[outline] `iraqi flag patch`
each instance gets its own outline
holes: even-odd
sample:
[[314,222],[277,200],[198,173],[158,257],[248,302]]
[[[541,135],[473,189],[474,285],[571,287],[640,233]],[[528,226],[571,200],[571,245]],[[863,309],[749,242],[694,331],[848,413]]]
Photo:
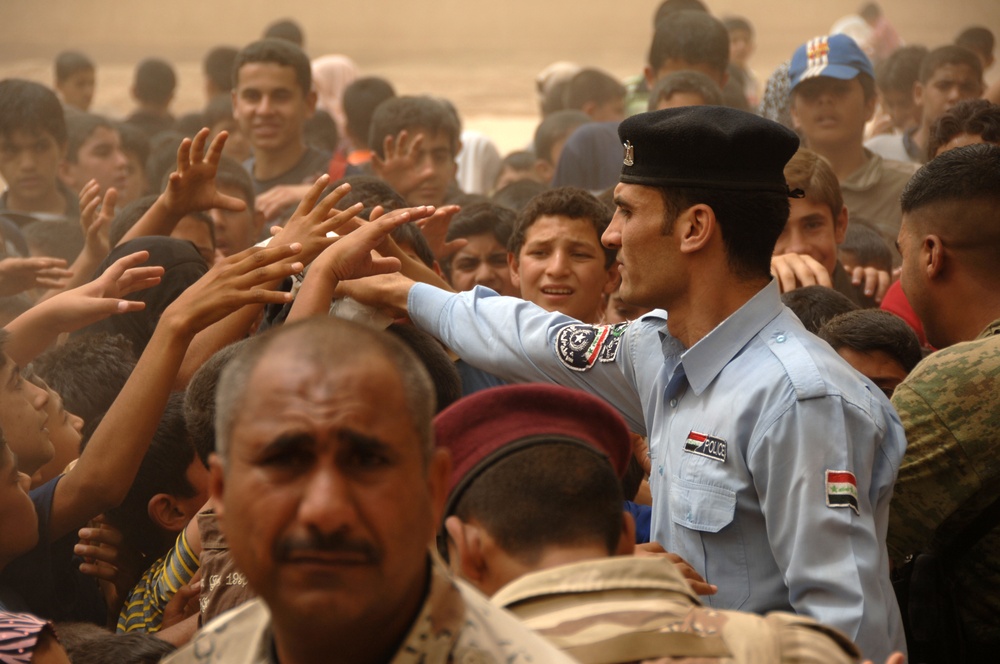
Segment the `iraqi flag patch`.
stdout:
[[628,327],[628,323],[619,323],[612,325],[597,325],[577,324],[567,325],[558,332],[556,342],[557,354],[562,363],[570,369],[577,371],[587,371],[597,362],[613,362],[617,354],[622,336]]
[[727,442],[723,439],[694,431],[690,431],[685,442],[685,452],[691,453],[718,461],[725,462],[727,455]]
[[847,470],[826,470],[826,503],[829,508],[848,507],[860,516],[856,476]]

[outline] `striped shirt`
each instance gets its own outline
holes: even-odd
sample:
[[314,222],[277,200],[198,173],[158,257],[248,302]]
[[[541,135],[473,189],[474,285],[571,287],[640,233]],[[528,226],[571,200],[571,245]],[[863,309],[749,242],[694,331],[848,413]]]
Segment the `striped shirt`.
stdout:
[[177,538],[174,547],[166,554],[149,567],[131,591],[120,613],[117,626],[117,632],[122,633],[135,631],[152,633],[160,630],[164,607],[179,589],[190,582],[200,566],[199,556],[191,549],[187,539],[186,530],[182,530]]

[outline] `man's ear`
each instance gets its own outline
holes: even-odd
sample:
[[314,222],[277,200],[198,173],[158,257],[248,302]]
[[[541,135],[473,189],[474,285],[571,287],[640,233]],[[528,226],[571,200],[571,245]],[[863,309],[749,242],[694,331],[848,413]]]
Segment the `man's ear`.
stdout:
[[633,555],[635,550],[636,538],[635,534],[636,528],[635,522],[631,513],[627,512],[623,512],[623,516],[622,527],[617,548],[614,555]]
[[507,256],[508,266],[510,271],[511,281],[512,285],[520,291],[521,283],[519,272],[519,262],[517,256],[512,252],[508,252]]
[[945,249],[940,237],[932,234],[925,237],[921,247],[921,260],[929,280],[933,280],[942,277],[946,269],[946,262]]
[[680,224],[680,252],[685,253],[693,253],[706,248],[715,235],[717,222],[712,208],[704,204],[697,204],[682,213],[674,224]]
[[833,219],[834,227],[835,244],[839,245],[843,243],[845,239],[849,221],[849,214],[847,206],[843,205],[839,214]]
[[218,453],[214,452],[209,456],[209,498],[214,505],[214,510],[216,517],[221,523],[224,515],[224,503],[223,499],[224,489],[224,472],[222,460]]
[[147,514],[153,522],[162,529],[172,533],[179,533],[185,527],[192,516],[183,510],[174,496],[164,493],[160,493],[153,496],[149,501],[147,507]]
[[482,539],[483,532],[478,525],[465,523],[458,517],[453,515],[444,520],[444,526],[449,538],[449,549],[452,555],[451,565],[453,570],[460,576],[479,588],[486,577],[488,569]]
[[619,278],[620,276],[619,268],[619,263],[616,259],[606,271],[608,279],[602,290],[606,301],[606,297],[615,292],[619,286],[620,282]]

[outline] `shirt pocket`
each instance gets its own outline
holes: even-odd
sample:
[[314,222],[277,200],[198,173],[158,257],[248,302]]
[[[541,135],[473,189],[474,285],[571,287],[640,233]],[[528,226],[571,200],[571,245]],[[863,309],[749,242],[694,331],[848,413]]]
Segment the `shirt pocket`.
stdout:
[[740,608],[749,596],[749,576],[744,539],[735,516],[738,493],[726,487],[695,482],[673,476],[670,489],[670,516],[672,523],[672,550],[682,556],[710,583],[718,585],[720,591],[714,596],[701,597],[702,601],[716,608]]

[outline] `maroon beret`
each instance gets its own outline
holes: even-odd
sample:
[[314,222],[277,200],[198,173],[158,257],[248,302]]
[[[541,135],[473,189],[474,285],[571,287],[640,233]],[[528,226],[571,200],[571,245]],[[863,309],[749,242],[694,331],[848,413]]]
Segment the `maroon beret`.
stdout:
[[434,421],[436,444],[451,451],[452,465],[445,515],[451,514],[455,504],[474,479],[499,460],[517,451],[539,444],[572,444],[594,451],[608,459],[619,478],[624,477],[631,454],[631,442],[629,430],[620,415],[604,401],[581,391],[545,384],[520,384],[500,387],[477,392],[456,402],[438,415]]

